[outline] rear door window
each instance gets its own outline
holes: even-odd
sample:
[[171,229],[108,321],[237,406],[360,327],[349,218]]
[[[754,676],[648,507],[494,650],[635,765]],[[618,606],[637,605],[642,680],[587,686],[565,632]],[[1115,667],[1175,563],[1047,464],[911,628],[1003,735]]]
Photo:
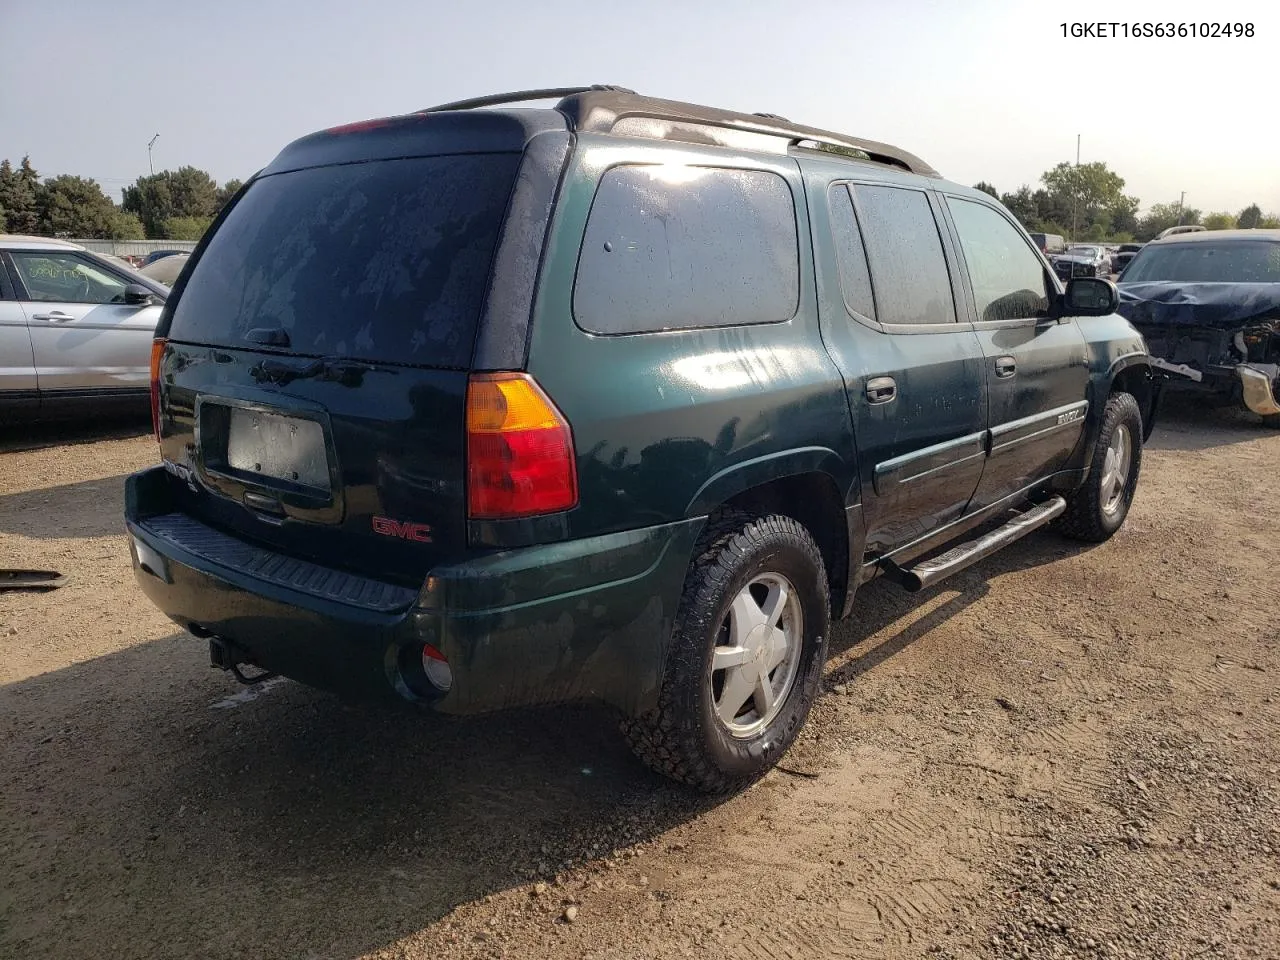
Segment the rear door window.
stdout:
[[586,225],[573,296],[573,315],[581,328],[602,335],[779,322],[791,319],[797,310],[799,293],[799,257],[795,211],[791,192],[784,178],[770,171],[663,165],[623,165],[609,169],[601,179]]
[[942,324],[955,322],[956,314],[950,279],[938,227],[926,194],[920,190],[857,183],[853,188],[876,297],[877,319],[884,324]]
[[191,342],[251,348],[264,340],[252,331],[283,329],[293,353],[462,369],[469,366],[492,257],[519,160],[518,153],[398,159],[311,168],[264,177],[252,185],[216,231],[188,279],[172,318],[170,337]]

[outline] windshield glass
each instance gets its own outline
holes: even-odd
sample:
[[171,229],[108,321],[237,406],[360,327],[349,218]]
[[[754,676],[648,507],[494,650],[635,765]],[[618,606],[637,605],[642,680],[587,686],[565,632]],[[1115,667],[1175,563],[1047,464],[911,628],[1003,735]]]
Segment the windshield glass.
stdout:
[[284,329],[292,353],[433,366],[464,367],[469,364],[492,256],[519,159],[518,153],[410,158],[311,168],[264,177],[252,185],[219,227],[193,269],[172,318],[171,338],[222,346],[254,347],[246,335],[256,329]]
[[1151,246],[1146,248],[1131,261],[1123,276],[1126,283],[1166,281],[1185,282],[1280,282],[1280,242],[1245,241],[1193,242]]
[[1078,246],[1067,249],[1070,254],[1083,257],[1094,257],[1098,255],[1099,251],[1098,247],[1086,246]]

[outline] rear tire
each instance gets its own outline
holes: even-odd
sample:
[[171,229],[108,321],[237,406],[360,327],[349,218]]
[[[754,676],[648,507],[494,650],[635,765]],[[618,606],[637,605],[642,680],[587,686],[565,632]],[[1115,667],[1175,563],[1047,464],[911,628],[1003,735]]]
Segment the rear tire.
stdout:
[[1068,508],[1058,522],[1058,531],[1071,538],[1098,543],[1106,541],[1122,527],[1132,502],[1141,466],[1143,429],[1142,417],[1136,400],[1130,393],[1116,392],[1107,399],[1087,479],[1068,501]]
[[656,708],[623,724],[623,731],[637,755],[655,771],[705,792],[720,793],[739,789],[767,772],[793,743],[818,694],[829,629],[829,586],[821,553],[808,531],[792,518],[778,515],[759,517],[734,510],[719,516],[702,536],[685,582]]

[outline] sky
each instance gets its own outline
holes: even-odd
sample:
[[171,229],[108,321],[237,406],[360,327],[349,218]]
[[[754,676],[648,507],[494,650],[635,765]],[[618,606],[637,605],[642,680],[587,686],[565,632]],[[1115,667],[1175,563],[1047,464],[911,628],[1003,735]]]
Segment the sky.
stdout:
[[[406,112],[457,98],[517,89],[609,82],[667,98],[783,115],[792,120],[898,145],[922,157],[949,179],[968,184],[986,179],[1003,192],[1031,183],[1058,162],[1075,160],[1078,135],[1081,162],[1104,160],[1145,208],[1186,195],[1186,207],[1237,212],[1251,202],[1280,214],[1280,134],[1275,95],[1280,54],[1280,4],[1273,0],[1052,2],[883,0],[833,2],[602,0],[594,4],[506,0],[228,0],[168,3],[131,0],[60,0],[56,5],[0,0],[0,158],[29,154],[42,176],[71,173],[95,178],[118,203],[122,187],[148,172],[147,142],[152,139],[155,170],[193,164],[222,181],[247,178],[299,135],[340,123]],[[1253,39],[1064,38],[1062,21],[1117,21],[1253,23]]]

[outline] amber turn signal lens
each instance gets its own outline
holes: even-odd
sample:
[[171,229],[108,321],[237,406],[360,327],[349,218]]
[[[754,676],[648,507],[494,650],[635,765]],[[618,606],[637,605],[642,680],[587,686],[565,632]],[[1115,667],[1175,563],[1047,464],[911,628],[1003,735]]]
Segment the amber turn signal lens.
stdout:
[[573,440],[569,425],[531,376],[520,373],[473,374],[469,380],[466,407],[468,483],[468,515],[474,519],[500,519],[532,516],[566,510],[576,505],[578,497]]
[[157,443],[161,441],[160,402],[160,369],[167,342],[165,338],[157,338],[153,340],[150,357],[150,396],[153,430]]

